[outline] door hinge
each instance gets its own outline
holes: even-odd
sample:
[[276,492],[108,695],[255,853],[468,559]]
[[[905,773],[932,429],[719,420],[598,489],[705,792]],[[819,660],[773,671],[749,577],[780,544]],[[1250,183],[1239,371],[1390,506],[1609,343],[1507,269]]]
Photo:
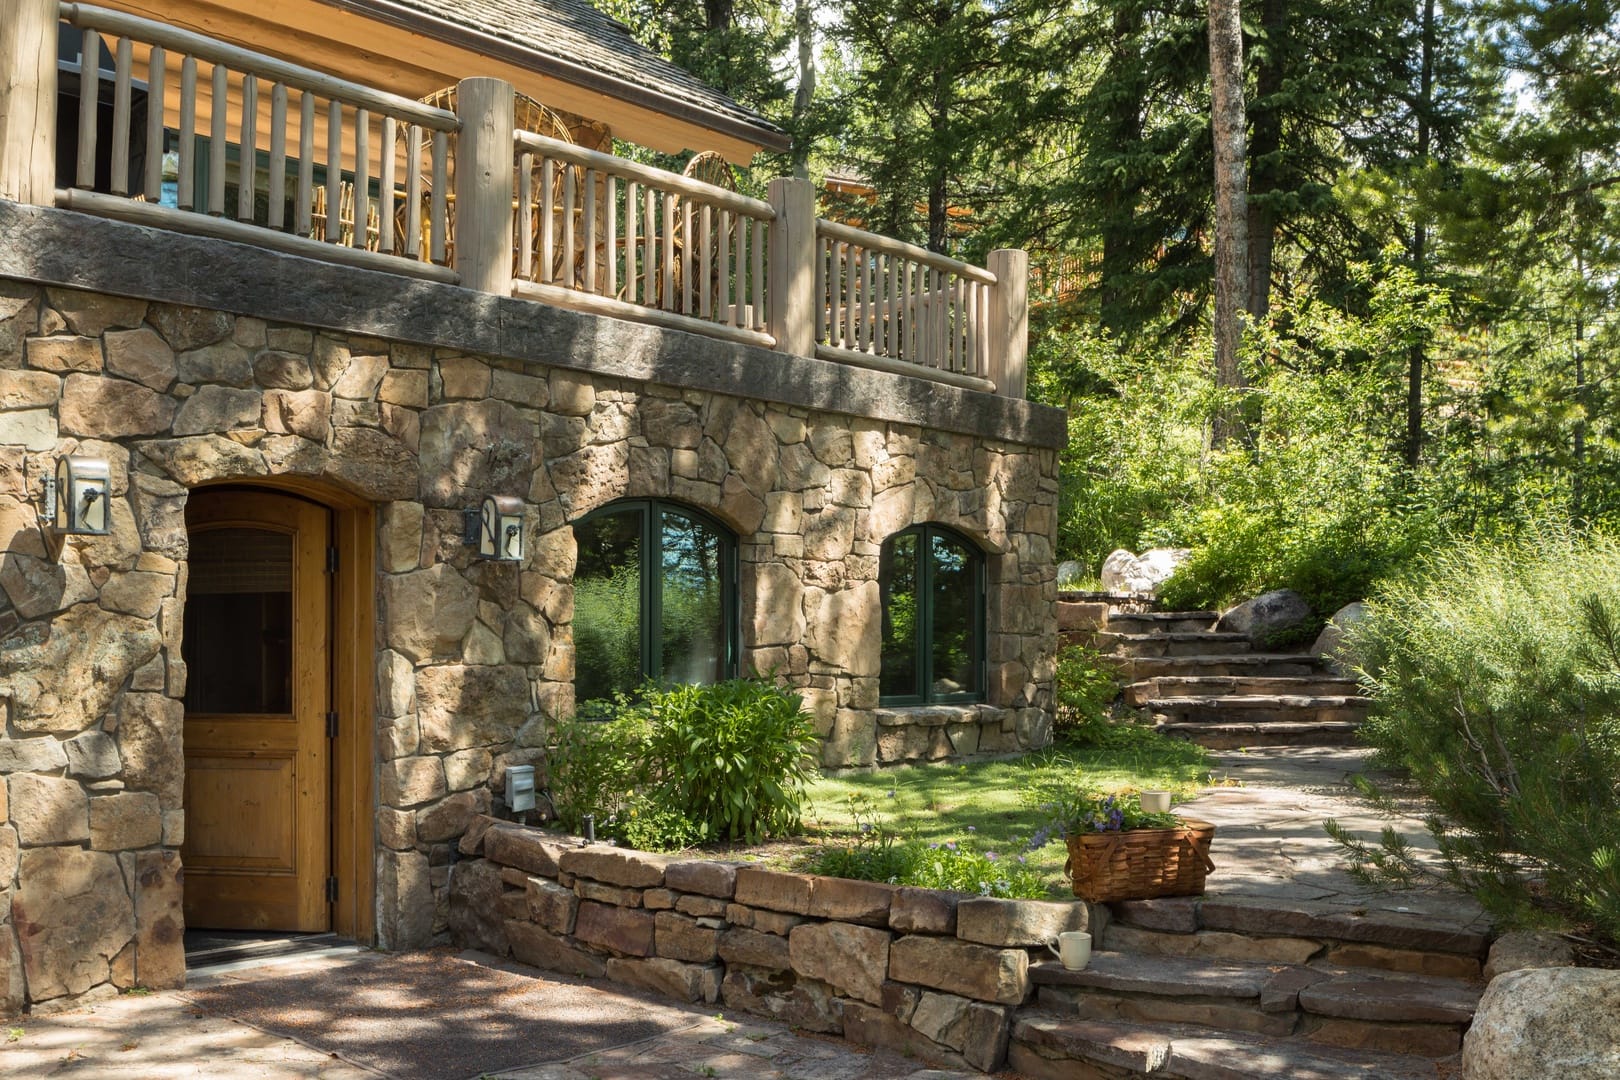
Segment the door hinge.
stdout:
[[329,545],[326,550],[326,573],[336,573],[338,569],[338,548],[334,545]]
[[339,733],[339,714],[334,711],[326,713],[326,734],[328,738],[336,738]]
[[336,876],[330,876],[326,879],[325,886],[325,891],[326,901],[330,903],[335,903],[338,898],[338,880]]

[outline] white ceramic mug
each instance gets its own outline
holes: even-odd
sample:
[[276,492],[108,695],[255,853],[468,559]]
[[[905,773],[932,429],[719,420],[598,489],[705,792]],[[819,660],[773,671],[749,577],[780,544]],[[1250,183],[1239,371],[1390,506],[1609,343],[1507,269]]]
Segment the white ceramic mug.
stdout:
[[1171,793],[1167,791],[1142,791],[1139,796],[1141,809],[1148,813],[1164,813],[1169,812],[1171,805]]
[[1051,942],[1047,944],[1048,949],[1059,958],[1065,968],[1072,970],[1080,970],[1085,968],[1089,962],[1092,948],[1092,937],[1089,932],[1063,932],[1058,935],[1056,948]]

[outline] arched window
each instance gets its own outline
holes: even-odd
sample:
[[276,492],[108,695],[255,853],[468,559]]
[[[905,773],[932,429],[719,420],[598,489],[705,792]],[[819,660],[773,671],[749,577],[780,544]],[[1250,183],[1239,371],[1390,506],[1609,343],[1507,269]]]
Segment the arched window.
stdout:
[[891,705],[983,700],[985,692],[985,561],[982,553],[969,539],[943,526],[924,524],[890,536],[881,548],[879,575],[882,605],[881,703]]
[[737,664],[736,541],[730,531],[699,511],[658,500],[618,501],[591,513],[574,525],[578,551],[574,582],[574,639],[577,700],[582,702],[633,689],[649,678],[668,684],[712,682],[735,676]]

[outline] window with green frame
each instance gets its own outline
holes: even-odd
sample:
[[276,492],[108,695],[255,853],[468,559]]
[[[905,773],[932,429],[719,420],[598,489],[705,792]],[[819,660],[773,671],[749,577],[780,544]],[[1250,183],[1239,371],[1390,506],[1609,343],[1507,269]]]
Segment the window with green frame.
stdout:
[[715,682],[735,676],[737,668],[738,614],[736,594],[736,538],[721,524],[697,510],[655,499],[617,501],[584,517],[574,527],[578,550],[574,580],[574,640],[577,701],[584,702],[631,690],[649,678],[667,684]]
[[925,524],[907,529],[888,538],[881,547],[879,577],[882,606],[881,704],[894,705],[982,701],[985,695],[985,559],[979,548],[961,534],[941,525]]

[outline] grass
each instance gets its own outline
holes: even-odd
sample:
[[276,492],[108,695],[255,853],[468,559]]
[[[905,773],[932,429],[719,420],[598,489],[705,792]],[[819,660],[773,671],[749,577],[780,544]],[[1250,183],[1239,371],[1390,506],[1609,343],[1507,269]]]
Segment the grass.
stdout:
[[983,852],[994,851],[1003,856],[1025,855],[1031,865],[1048,881],[1052,896],[1069,895],[1063,872],[1066,851],[1061,841],[1027,852],[1028,841],[1049,817],[1024,794],[1040,778],[1082,779],[1106,791],[1167,789],[1178,803],[1196,795],[1209,781],[1209,761],[1201,747],[1160,737],[1142,729],[1126,729],[1111,747],[1087,747],[1065,743],[1016,759],[918,766],[824,777],[812,784],[805,814],[806,834],[823,843],[852,835],[857,828],[856,813],[870,807],[877,827],[904,839],[941,844],[951,842]]

